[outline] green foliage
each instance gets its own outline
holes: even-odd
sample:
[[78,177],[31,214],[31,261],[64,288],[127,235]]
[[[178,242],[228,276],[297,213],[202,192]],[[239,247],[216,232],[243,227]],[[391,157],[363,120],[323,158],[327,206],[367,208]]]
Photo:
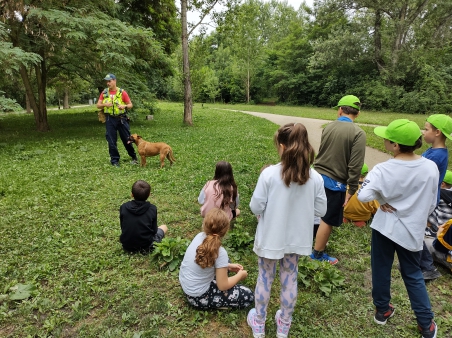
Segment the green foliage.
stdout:
[[9,300],[17,301],[24,300],[31,297],[36,296],[38,293],[37,287],[35,285],[18,283],[14,286],[10,288]]
[[186,250],[190,242],[188,239],[184,239],[179,237],[175,238],[170,237],[166,237],[159,243],[154,243],[154,249],[151,255],[151,263],[157,263],[160,269],[166,268],[170,271],[173,271],[178,268],[183,259]]
[[3,95],[5,93],[1,91],[0,92],[0,112],[8,112],[22,110],[22,108],[15,100],[8,98]]
[[244,256],[252,254],[251,248],[254,241],[254,237],[250,235],[248,231],[236,220],[232,230],[228,232],[224,241],[223,245],[228,253],[228,255],[234,259],[234,261],[240,261]]
[[299,264],[298,279],[302,282],[304,286],[308,287],[312,286],[319,289],[325,296],[330,296],[331,292],[336,288],[344,286],[345,277],[343,275],[338,269],[327,262],[321,262],[304,256],[300,258]]

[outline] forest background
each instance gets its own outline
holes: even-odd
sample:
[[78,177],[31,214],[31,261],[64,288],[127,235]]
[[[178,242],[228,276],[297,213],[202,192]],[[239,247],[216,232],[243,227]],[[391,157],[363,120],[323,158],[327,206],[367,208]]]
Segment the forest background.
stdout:
[[[180,0],[191,11],[198,11],[205,24],[188,23],[188,34],[196,28],[197,33],[188,35],[189,43],[190,77],[194,102],[255,103],[272,103],[292,105],[333,106],[342,95],[352,93],[361,98],[365,110],[392,111],[414,113],[448,113],[452,107],[452,46],[452,1],[412,0],[383,1],[317,0],[309,6],[303,3],[297,10],[284,1]],[[119,86],[127,89],[136,108],[153,110],[155,99],[182,101],[184,96],[181,38],[181,7],[170,0],[68,1],[0,1],[0,110],[9,111],[23,108],[34,112],[37,129],[44,132],[49,129],[46,114],[47,105],[61,105],[64,109],[76,103],[86,103],[97,98],[105,84],[102,80],[106,73],[116,73]]]

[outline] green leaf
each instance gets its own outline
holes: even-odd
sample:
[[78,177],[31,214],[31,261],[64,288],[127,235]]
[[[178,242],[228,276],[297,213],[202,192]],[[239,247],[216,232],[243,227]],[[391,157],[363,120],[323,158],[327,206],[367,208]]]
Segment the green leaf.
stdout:
[[9,299],[12,300],[23,300],[36,295],[37,294],[37,290],[36,286],[32,285],[22,284],[19,283],[9,289],[14,292],[13,293],[9,295]]

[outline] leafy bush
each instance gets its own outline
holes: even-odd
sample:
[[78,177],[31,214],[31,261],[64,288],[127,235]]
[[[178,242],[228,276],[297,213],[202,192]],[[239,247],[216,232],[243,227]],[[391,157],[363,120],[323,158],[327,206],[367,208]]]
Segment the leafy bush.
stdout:
[[[316,260],[312,260],[307,257],[301,257],[299,263],[298,279],[307,287],[313,286],[319,289],[325,296],[329,296],[334,288],[340,287],[344,285],[345,278],[342,274],[338,269],[327,262],[321,262]],[[315,283],[313,284],[311,283],[312,279]]]
[[159,243],[154,243],[154,249],[150,256],[151,256],[151,263],[157,263],[160,269],[168,268],[169,271],[173,271],[180,266],[180,264],[182,261],[186,250],[190,242],[188,239],[166,237]]
[[229,256],[233,258],[236,261],[240,260],[244,256],[250,253],[251,246],[254,241],[254,237],[250,235],[248,231],[241,226],[240,224],[236,224],[233,230],[229,231],[228,235],[227,235],[223,244],[227,251]]
[[3,96],[4,92],[0,91],[0,112],[8,112],[22,110],[22,108],[15,100],[8,98],[7,99],[4,95]]

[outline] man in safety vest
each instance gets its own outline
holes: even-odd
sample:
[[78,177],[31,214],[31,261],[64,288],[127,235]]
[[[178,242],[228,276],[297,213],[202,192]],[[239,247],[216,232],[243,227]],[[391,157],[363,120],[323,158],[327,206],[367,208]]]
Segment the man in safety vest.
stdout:
[[100,95],[97,105],[98,110],[102,108],[106,116],[106,139],[108,143],[111,162],[112,166],[119,166],[120,155],[117,146],[117,132],[119,132],[120,137],[124,146],[132,160],[132,164],[138,164],[136,154],[132,143],[128,142],[130,134],[130,129],[128,119],[126,113],[126,109],[131,109],[133,105],[126,91],[116,86],[116,76],[110,73],[103,79],[107,82],[107,87]]

